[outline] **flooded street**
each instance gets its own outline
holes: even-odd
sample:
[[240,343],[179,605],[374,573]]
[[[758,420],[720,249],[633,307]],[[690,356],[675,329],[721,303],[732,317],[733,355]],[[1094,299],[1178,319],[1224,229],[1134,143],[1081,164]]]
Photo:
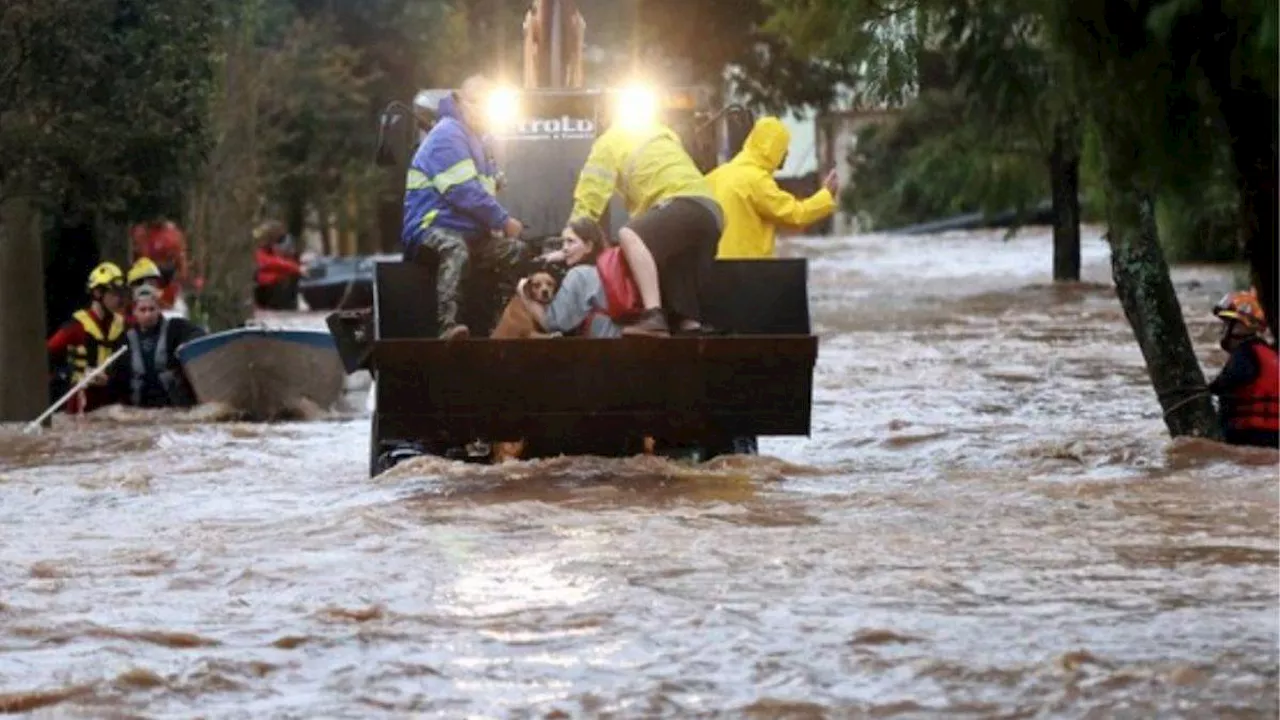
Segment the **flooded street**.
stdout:
[[[1093,230],[1084,242],[1085,283],[1052,287],[1049,231],[1033,230],[1005,243],[999,231],[928,237],[803,238],[789,242],[786,253],[810,256],[811,311],[820,342],[811,438],[763,438],[760,458],[724,458],[698,468],[660,460],[567,458],[487,468],[416,459],[374,480],[366,479],[368,419],[359,412],[324,421],[275,425],[197,422],[164,414],[70,422],[34,438],[4,428],[0,446],[0,710],[42,717],[368,718],[373,717],[918,717],[1275,718],[1280,710],[1280,582],[1276,452],[1168,439],[1137,347],[1109,283],[1108,249]],[[1233,283],[1227,268],[1178,268],[1174,280],[1208,376],[1222,367],[1211,306]]]

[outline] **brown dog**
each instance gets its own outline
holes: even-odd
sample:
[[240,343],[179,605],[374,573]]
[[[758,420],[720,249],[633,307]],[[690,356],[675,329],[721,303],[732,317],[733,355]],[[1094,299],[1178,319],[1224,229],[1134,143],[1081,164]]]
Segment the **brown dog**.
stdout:
[[[489,337],[496,339],[509,339],[557,337],[559,334],[548,334],[538,329],[533,317],[519,296],[513,296],[505,308],[499,322]],[[538,272],[528,277],[524,285],[524,294],[526,298],[544,307],[549,304],[554,297],[557,287],[555,279],[547,272]]]
[[[549,338],[560,337],[559,333],[546,333],[539,330],[531,314],[519,296],[515,296],[509,301],[497,326],[491,334],[490,338],[499,339]],[[557,286],[554,277],[545,272],[539,272],[529,276],[523,287],[524,296],[529,300],[545,307],[554,297]],[[491,458],[492,462],[499,463],[509,459],[519,459],[523,453],[524,445],[523,441],[515,442],[495,442],[492,447]]]

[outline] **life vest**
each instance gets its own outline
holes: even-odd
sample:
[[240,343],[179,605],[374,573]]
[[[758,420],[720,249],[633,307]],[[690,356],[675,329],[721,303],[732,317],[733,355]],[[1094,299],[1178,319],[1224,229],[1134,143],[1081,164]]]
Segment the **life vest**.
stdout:
[[103,364],[109,359],[112,353],[120,347],[125,328],[124,321],[120,314],[114,314],[105,335],[97,318],[87,310],[82,309],[74,313],[73,317],[82,327],[85,333],[85,344],[72,346],[67,349],[68,357],[72,370],[70,380],[73,385],[81,381],[90,370]]
[[[627,322],[643,312],[643,301],[629,269],[625,256],[619,247],[612,247],[599,252],[596,261],[596,266],[605,295],[606,307],[603,313],[615,322]],[[602,313],[593,308],[587,315],[580,329],[581,334],[588,335],[593,318]]]
[[176,375],[169,367],[170,358],[168,336],[170,324],[168,319],[162,317],[154,350],[152,354],[150,369],[142,351],[142,335],[136,327],[131,327],[127,332],[131,361],[131,403],[136,407],[142,406],[144,392],[149,371],[154,373],[160,385],[171,399],[176,385]]
[[1249,344],[1259,371],[1252,382],[1231,392],[1223,398],[1226,424],[1232,430],[1280,432],[1280,363],[1277,358],[1277,350],[1264,342],[1256,341]]

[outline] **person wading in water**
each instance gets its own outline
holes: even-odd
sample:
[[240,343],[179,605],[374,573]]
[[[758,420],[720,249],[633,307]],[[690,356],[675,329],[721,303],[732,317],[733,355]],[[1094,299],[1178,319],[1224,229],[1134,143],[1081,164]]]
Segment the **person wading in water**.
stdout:
[[1266,320],[1255,293],[1251,290],[1229,294],[1216,305],[1213,312],[1223,323],[1221,345],[1230,355],[1221,373],[1211,382],[1209,389],[1219,400],[1219,412],[1226,441],[1230,444],[1280,448],[1280,365],[1277,361],[1277,349],[1265,340]]

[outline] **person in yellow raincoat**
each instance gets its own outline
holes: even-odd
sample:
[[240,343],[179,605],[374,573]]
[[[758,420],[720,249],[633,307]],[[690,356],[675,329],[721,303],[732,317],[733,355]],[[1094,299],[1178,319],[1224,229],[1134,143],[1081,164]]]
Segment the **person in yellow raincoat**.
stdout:
[[790,133],[779,118],[767,116],[757,120],[742,149],[732,161],[713,170],[707,177],[715,198],[725,213],[725,228],[718,245],[717,259],[758,259],[774,257],[777,226],[803,227],[824,219],[835,211],[839,177],[834,170],[827,175],[821,189],[811,196],[802,200],[780,188],[773,175],[782,166],[788,151]]
[[713,261],[716,246],[723,227],[723,214],[706,180],[684,148],[677,134],[656,119],[619,116],[609,129],[596,139],[580,174],[574,193],[574,206],[568,222],[584,218],[599,222],[615,189],[623,196],[630,220],[619,232],[618,241],[636,284],[643,307],[636,321],[623,328],[624,335],[668,336],[673,323],[677,331],[695,333],[711,330],[703,325],[699,297],[703,269]]

